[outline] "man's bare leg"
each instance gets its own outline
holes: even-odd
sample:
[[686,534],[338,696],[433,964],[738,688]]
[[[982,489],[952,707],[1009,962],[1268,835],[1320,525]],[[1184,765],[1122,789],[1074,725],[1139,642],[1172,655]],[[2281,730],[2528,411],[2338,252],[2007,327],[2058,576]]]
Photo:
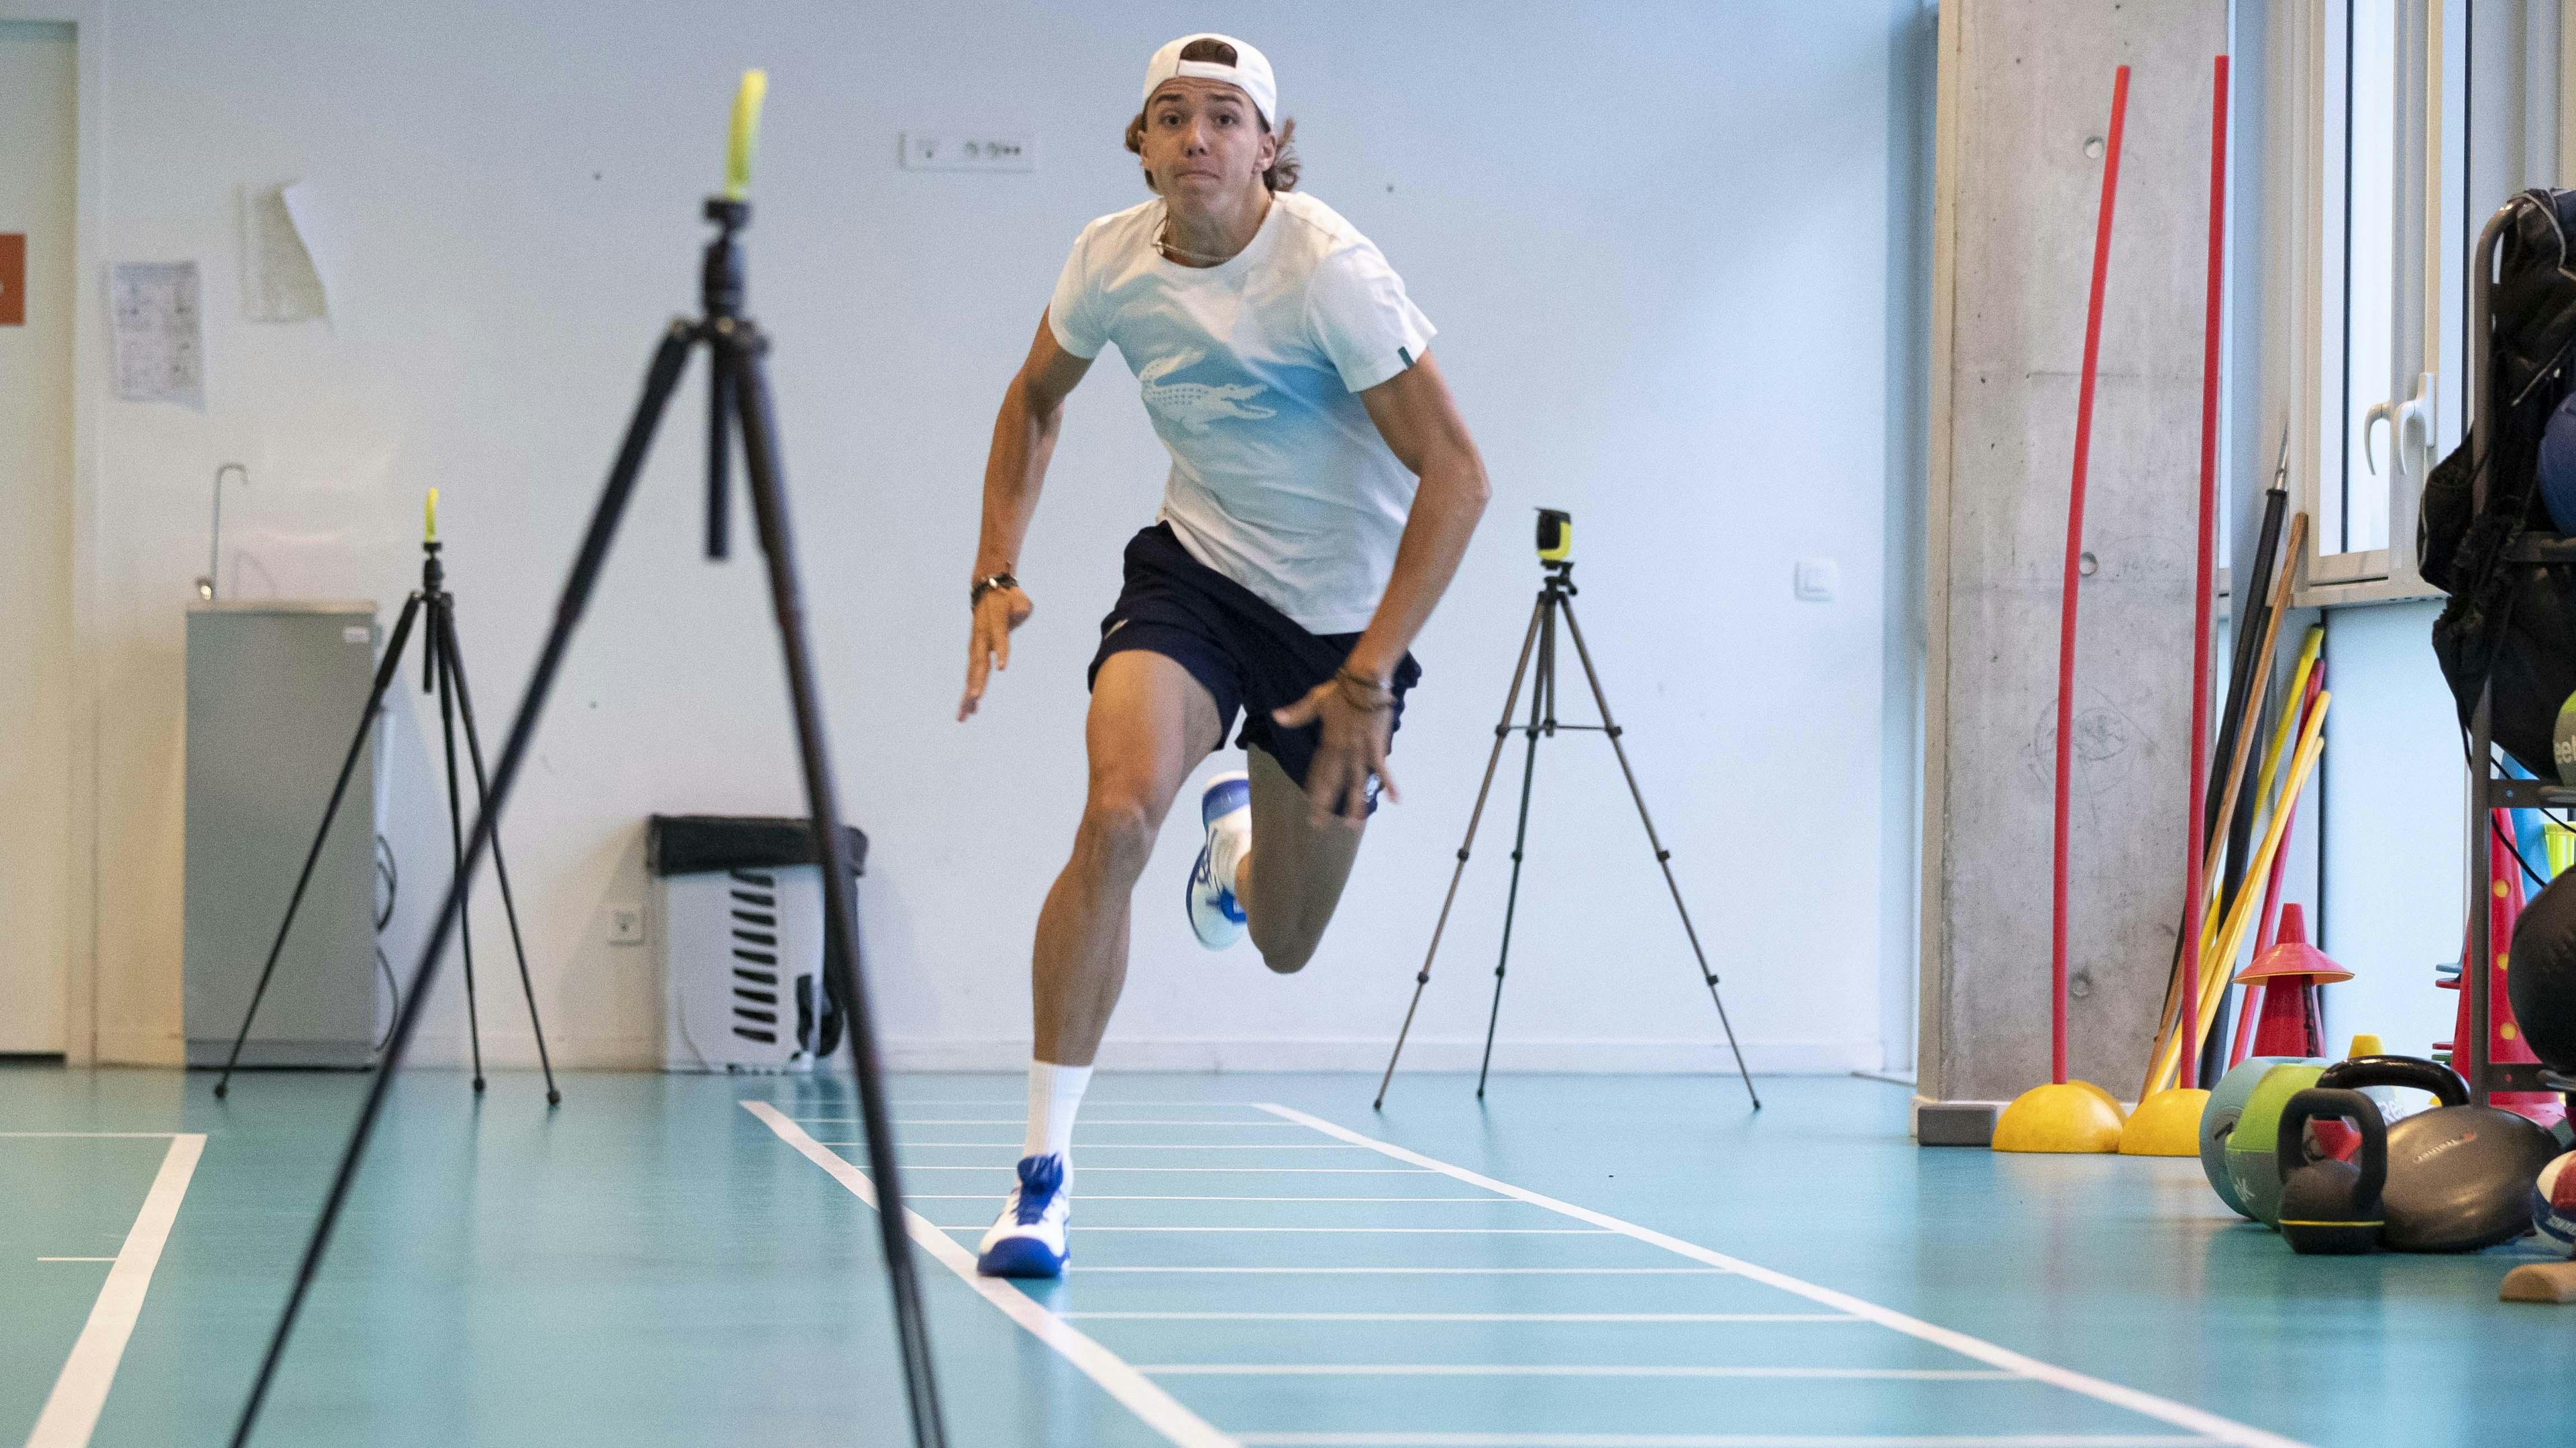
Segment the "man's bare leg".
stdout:
[[1055,1277],[1066,1258],[1072,1128],[1097,1049],[1125,980],[1132,893],[1180,783],[1220,740],[1219,720],[1209,693],[1174,660],[1133,649],[1107,658],[1095,679],[1086,727],[1089,765],[1087,798],[1070,859],[1054,883],[1040,912],[1032,963],[1035,1040],[1029,1075],[1029,1113],[1015,1187],[979,1247],[978,1271],[989,1276]]
[[1090,1066],[1124,983],[1132,895],[1169,807],[1186,777],[1221,741],[1215,704],[1205,689],[1176,661],[1141,649],[1110,655],[1095,678],[1087,723],[1089,778],[1085,807],[1070,859],[1047,895],[1037,926],[1032,973],[1036,1060],[1066,1066]]
[[1353,866],[1363,830],[1336,817],[1319,826],[1304,792],[1266,751],[1248,748],[1253,849],[1238,863],[1236,891],[1246,911],[1248,931],[1270,969],[1283,974],[1298,971],[1309,961],[1334,913]]

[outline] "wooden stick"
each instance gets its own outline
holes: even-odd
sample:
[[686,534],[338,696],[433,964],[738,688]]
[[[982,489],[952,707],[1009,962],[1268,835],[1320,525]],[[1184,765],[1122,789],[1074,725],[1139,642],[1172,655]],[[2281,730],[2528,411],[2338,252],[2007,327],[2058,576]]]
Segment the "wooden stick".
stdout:
[[[2227,964],[2204,981],[2203,997],[2194,1010],[2189,1049],[2197,1050],[2213,1019],[2232,971],[2233,960],[2244,939],[2255,909],[2257,891],[2243,890],[2227,914],[2215,958]],[[2284,787],[2287,797],[2296,798],[2323,749],[2322,728],[2332,696],[2330,691],[2320,693],[2318,705],[2303,733],[2298,753]],[[2249,880],[2265,871],[2285,834],[2292,812],[2285,810],[2274,817],[2246,872]],[[2177,1031],[2161,1045],[2146,1084],[2150,1092],[2170,1079],[2176,1064],[2175,1051],[2183,1045],[2184,1032]]]
[[[2249,681],[2220,805],[2209,817],[2208,857],[2215,857],[2219,844],[2216,834],[2232,816],[2242,785],[2246,760],[2259,725],[2261,706],[2268,690]],[[2275,573],[2264,632],[2255,654],[2261,678],[2268,678],[2279,627],[2308,528],[2308,515],[2301,511],[2292,517],[2282,566]],[[2161,1017],[2151,1061],[2162,1059],[2163,1045],[2175,1029],[2180,1017],[2181,983],[2178,971],[2170,978],[2166,1007]],[[2154,1088],[2161,1071],[2151,1071],[2149,1079],[2142,1087],[2140,1099]]]
[[2256,779],[2256,795],[2258,802],[2277,808],[2274,787],[2281,769],[2289,761],[2290,747],[2303,724],[2316,687],[2322,682],[2317,676],[2324,635],[2322,626],[2311,625],[2302,643],[2301,652],[2264,755],[2264,763]]
[[[2277,907],[2288,858],[2286,849],[2273,854],[2257,920],[2253,959],[2259,960],[2276,943]],[[2231,1068],[2249,1054],[2249,1044],[2255,1034],[2255,991],[2266,988],[2249,983],[2238,1013],[2239,1017],[2228,1064]],[[2300,696],[2302,722],[2312,712],[2323,681],[2322,669],[2307,673],[2307,686]],[[2271,810],[2276,817],[2286,811],[2290,820],[2289,828],[2294,828],[2299,797],[2286,795],[2272,801]],[[2320,1010],[2311,1016],[2315,1021],[2323,1018]],[[2321,1043],[2318,1050],[2307,1054],[2324,1055]]]

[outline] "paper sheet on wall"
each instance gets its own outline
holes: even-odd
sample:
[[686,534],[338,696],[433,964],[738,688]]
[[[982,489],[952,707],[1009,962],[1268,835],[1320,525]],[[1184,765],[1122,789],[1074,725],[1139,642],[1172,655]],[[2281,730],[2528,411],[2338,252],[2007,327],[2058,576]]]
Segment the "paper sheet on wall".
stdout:
[[299,222],[310,205],[301,182],[286,185],[246,188],[243,200],[244,241],[243,296],[248,319],[255,322],[286,323],[328,318],[327,290],[316,259]]
[[281,189],[282,200],[302,242],[326,306],[325,317],[346,320],[350,298],[347,287],[346,236],[340,211],[309,182],[299,181]]
[[166,401],[201,409],[204,405],[201,287],[196,261],[169,263],[119,263],[110,270],[110,301],[117,394],[121,400],[140,402]]

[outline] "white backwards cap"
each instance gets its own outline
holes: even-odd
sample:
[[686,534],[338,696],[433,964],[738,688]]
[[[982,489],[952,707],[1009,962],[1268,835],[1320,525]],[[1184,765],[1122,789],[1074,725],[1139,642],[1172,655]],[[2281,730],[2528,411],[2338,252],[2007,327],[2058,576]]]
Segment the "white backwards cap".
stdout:
[[[1238,39],[1209,31],[1181,37],[1164,45],[1150,58],[1143,96],[1149,102],[1160,85],[1175,78],[1195,78],[1221,82],[1237,86],[1248,95],[1266,124],[1277,127],[1276,88],[1271,65],[1261,51]],[[1199,40],[1218,41],[1233,48],[1237,58],[1234,65],[1180,58],[1182,50]]]

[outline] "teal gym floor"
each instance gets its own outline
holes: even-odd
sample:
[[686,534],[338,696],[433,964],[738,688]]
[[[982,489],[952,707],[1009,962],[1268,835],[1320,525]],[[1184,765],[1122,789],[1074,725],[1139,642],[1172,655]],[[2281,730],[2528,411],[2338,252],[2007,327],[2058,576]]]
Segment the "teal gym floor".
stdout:
[[[976,1287],[956,1273],[1005,1188],[1022,1106],[1016,1077],[911,1076],[893,1085],[914,1208],[959,1248],[920,1258],[953,1444],[1421,1448],[2108,1448],[2154,1445],[2560,1445],[2576,1439],[2576,1309],[2499,1305],[2496,1284],[2529,1246],[2461,1258],[2304,1259],[2224,1211],[2189,1161],[2008,1157],[1910,1144],[1904,1088],[1857,1079],[1767,1078],[1759,1116],[1727,1077],[1499,1077],[1482,1108],[1464,1077],[1402,1077],[1381,1116],[1359,1076],[1102,1076],[1078,1134],[1074,1270],[1062,1284]],[[908,1439],[851,1095],[841,1081],[574,1074],[551,1117],[532,1078],[498,1075],[478,1111],[460,1075],[415,1072],[399,1086],[263,1420],[262,1445],[899,1445]],[[363,1082],[352,1075],[256,1074],[218,1104],[202,1074],[0,1068],[0,1442],[55,1448],[223,1443]]]

